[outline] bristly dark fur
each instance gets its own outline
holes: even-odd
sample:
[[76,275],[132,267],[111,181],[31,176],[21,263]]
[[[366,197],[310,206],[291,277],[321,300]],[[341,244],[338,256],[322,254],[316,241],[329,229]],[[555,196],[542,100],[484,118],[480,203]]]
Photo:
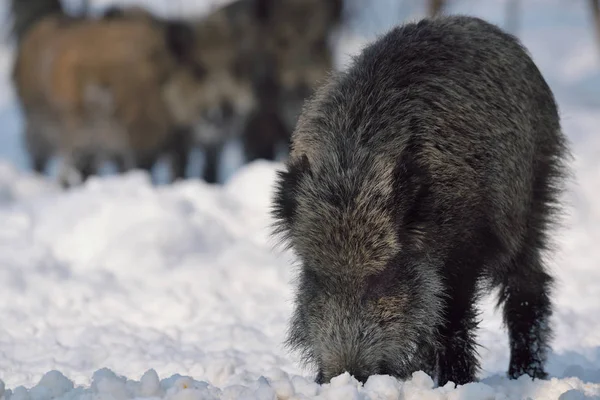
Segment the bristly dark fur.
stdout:
[[325,382],[346,370],[363,382],[372,374],[389,374],[403,379],[419,368],[435,376],[441,386],[450,380],[459,385],[475,380],[478,369],[476,330],[478,323],[477,300],[483,292],[499,286],[510,343],[511,358],[508,373],[512,379],[526,373],[534,378],[546,378],[544,366],[550,345],[551,290],[553,279],[543,262],[542,253],[548,249],[550,226],[558,219],[559,199],[567,175],[568,143],[561,130],[555,97],[531,58],[516,38],[479,18],[452,16],[424,20],[395,28],[364,49],[347,71],[333,76],[306,105],[292,138],[292,152],[284,170],[278,176],[274,200],[275,230],[300,260],[295,312],[292,318],[287,343],[318,369],[317,382]]

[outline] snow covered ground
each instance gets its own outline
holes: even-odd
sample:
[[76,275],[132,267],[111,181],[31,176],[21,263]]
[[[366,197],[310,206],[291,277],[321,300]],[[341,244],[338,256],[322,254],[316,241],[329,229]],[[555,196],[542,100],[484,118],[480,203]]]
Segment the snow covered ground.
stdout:
[[[585,0],[528,0],[524,3],[520,35],[555,91],[562,110],[564,129],[573,142],[575,178],[570,187],[568,213],[557,236],[558,250],[550,260],[557,277],[554,351],[549,360],[550,380],[533,382],[526,378],[511,382],[503,377],[508,363],[507,338],[490,298],[484,303],[481,330],[482,381],[457,388],[433,388],[431,379],[421,372],[405,383],[385,376],[373,376],[363,387],[346,374],[321,387],[312,382],[312,375],[281,345],[291,310],[291,255],[275,249],[268,233],[271,186],[278,164],[256,162],[233,173],[224,186],[211,186],[195,179],[169,186],[152,187],[146,174],[137,172],[118,177],[92,178],[84,187],[67,192],[59,191],[51,180],[31,175],[20,145],[20,117],[8,84],[9,49],[0,47],[0,328],[0,400],[95,399],[163,398],[172,400],[225,399],[473,399],[600,399],[600,202],[596,198],[600,193],[600,56],[594,46]],[[339,49],[340,65],[371,36],[367,26],[376,25],[383,31],[396,18],[382,6],[391,0],[373,0],[380,6],[369,12],[371,24],[357,27],[355,36],[343,37]],[[503,24],[503,1],[455,0],[453,11],[467,12]],[[418,14],[417,2],[398,2],[396,17]]]

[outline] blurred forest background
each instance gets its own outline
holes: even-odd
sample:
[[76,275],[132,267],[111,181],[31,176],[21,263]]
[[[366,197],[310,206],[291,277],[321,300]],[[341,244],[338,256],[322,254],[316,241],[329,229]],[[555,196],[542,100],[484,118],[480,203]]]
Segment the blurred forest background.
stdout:
[[[65,188],[82,183],[90,175],[123,172],[133,169],[148,169],[156,183],[167,183],[178,179],[196,177],[211,183],[224,182],[240,165],[258,159],[279,160],[286,157],[290,137],[305,99],[311,95],[332,69],[341,69],[363,44],[401,22],[444,13],[461,13],[482,16],[521,38],[555,90],[586,107],[599,107],[600,9],[598,0],[573,1],[539,0],[476,1],[472,0],[234,0],[7,0],[0,12],[5,40],[0,51],[0,157],[23,169],[31,169],[55,177]],[[578,58],[568,57],[566,53],[578,52]]]

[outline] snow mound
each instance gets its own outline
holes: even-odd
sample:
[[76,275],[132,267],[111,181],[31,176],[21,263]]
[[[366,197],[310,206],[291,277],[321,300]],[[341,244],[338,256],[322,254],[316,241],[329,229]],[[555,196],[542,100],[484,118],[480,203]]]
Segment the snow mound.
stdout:
[[[589,236],[588,240],[563,240],[567,259],[577,260],[570,269],[557,269],[563,283],[557,297],[557,340],[549,364],[552,380],[535,382],[525,377],[512,382],[503,377],[507,361],[506,334],[490,302],[484,304],[484,323],[481,330],[483,381],[454,388],[451,384],[436,389],[430,377],[419,371],[404,383],[388,376],[372,376],[363,386],[346,373],[320,387],[282,345],[292,304],[292,254],[277,249],[270,235],[270,206],[275,174],[280,164],[257,161],[239,170],[224,186],[209,185],[196,179],[165,186],[152,186],[147,173],[136,171],[120,176],[95,177],[79,188],[63,192],[43,178],[21,173],[0,163],[0,189],[8,194],[0,205],[0,316],[0,380],[0,400],[93,399],[296,399],[586,399],[600,396],[599,304],[582,300],[598,292],[600,279],[589,279],[600,274],[591,262],[595,249],[592,238],[598,236],[598,226],[580,215],[593,213],[599,208],[585,192],[577,191],[571,220],[578,224],[564,238]],[[595,180],[596,158],[586,157],[577,162],[578,178]],[[578,182],[588,190],[599,186]]]
[[73,382],[58,371],[48,371],[37,384],[29,389],[20,386],[13,390],[3,391],[3,385],[0,380],[0,397],[4,400],[120,400],[146,398],[153,399],[186,400],[241,399],[272,400],[279,399],[296,400],[314,398],[333,400],[401,399],[412,400],[467,400],[552,399],[567,400],[600,399],[600,385],[585,384],[575,378],[566,380],[534,381],[526,377],[513,381],[499,379],[492,383],[472,383],[456,387],[452,383],[436,388],[428,375],[422,372],[415,372],[409,380],[402,382],[388,376],[371,376],[363,386],[347,373],[334,378],[329,384],[319,385],[301,376],[291,376],[277,369],[246,385],[236,384],[221,388],[215,387],[207,382],[176,374],[161,380],[154,369],[147,370],[138,381],[129,379],[105,368],[94,372],[89,387],[75,386]]

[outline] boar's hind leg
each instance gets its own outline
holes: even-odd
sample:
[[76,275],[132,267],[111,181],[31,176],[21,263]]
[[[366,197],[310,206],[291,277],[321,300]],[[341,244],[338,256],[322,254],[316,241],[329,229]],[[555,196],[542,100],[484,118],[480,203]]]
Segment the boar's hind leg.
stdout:
[[[553,279],[548,273],[544,265],[541,252],[548,247],[547,229],[551,223],[555,211],[553,203],[557,202],[559,179],[561,174],[560,165],[540,162],[533,188],[533,199],[528,217],[527,230],[520,248],[498,275],[497,282],[500,287],[499,305],[503,305],[504,321],[508,329],[510,350],[509,377],[513,379],[525,374],[533,378],[543,379],[547,377],[544,367],[552,334],[550,319],[552,313],[551,294]],[[552,160],[556,158],[545,156],[541,161]]]
[[[441,387],[450,381],[456,384],[465,384],[475,380],[479,365],[475,339],[475,331],[478,325],[476,303],[476,278],[470,279],[466,275],[448,277],[448,296],[445,307],[445,323],[440,330],[441,347],[438,353],[438,383]],[[457,265],[464,264],[460,260]]]
[[550,291],[552,284],[552,278],[544,270],[539,249],[526,247],[513,260],[501,285],[501,294],[499,303],[504,305],[504,321],[508,329],[510,350],[510,360],[508,374],[510,378],[515,379],[522,375],[527,374],[533,378],[545,379],[547,375],[544,369],[544,365],[549,347],[549,341],[551,336],[550,317],[552,312],[550,297]]

